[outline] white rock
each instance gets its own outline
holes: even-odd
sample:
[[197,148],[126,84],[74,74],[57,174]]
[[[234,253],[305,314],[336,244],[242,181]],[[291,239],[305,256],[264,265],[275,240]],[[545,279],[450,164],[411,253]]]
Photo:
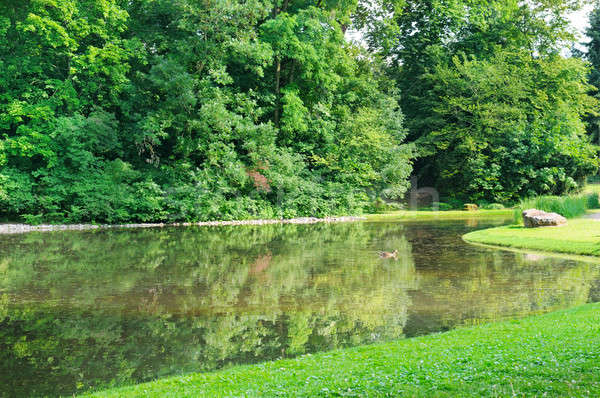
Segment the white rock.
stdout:
[[532,228],[546,226],[557,226],[566,224],[567,222],[566,218],[556,213],[548,213],[541,210],[533,209],[530,209],[523,211],[523,220],[525,228]]

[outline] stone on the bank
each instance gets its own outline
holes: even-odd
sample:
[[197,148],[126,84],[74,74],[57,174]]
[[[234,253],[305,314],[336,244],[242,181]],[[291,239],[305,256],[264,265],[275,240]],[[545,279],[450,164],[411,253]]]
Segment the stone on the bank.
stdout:
[[554,226],[563,225],[567,223],[566,218],[556,213],[548,213],[541,210],[535,209],[530,209],[523,211],[523,220],[525,228],[531,228],[547,226]]
[[467,203],[465,204],[464,205],[464,210],[471,211],[476,211],[478,210],[478,206],[477,204]]

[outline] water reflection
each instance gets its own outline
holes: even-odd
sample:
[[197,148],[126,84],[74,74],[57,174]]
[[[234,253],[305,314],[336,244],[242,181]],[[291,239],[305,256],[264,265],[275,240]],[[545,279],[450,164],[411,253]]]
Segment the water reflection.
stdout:
[[[420,282],[419,290],[410,293],[412,304],[409,310],[409,320],[404,330],[406,337],[449,329],[458,325],[470,325],[570,307],[599,299],[594,296],[594,287],[600,279],[600,264],[570,260],[533,253],[522,253],[480,248],[458,243],[456,235],[444,234],[438,226],[421,226],[435,237],[431,244],[414,243],[413,248],[415,253],[416,267]],[[424,234],[423,229],[416,234]]]
[[[40,233],[2,237],[0,261],[0,396],[23,396],[68,394],[93,388],[137,382],[164,376],[331,349],[447,329],[459,324],[467,324],[575,305],[598,297],[599,265],[478,248],[461,242],[461,233],[484,224],[456,222],[401,223],[386,222],[325,225],[277,225],[237,227]],[[399,250],[398,260],[378,258],[377,250]]]

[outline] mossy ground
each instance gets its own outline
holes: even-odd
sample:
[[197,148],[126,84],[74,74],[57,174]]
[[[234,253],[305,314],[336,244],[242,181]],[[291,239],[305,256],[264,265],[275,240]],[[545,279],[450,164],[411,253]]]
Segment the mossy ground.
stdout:
[[95,393],[94,397],[273,397],[277,396],[328,397],[351,396],[355,397],[414,396],[426,397],[491,396],[600,396],[600,304],[589,304],[580,307],[519,320],[495,323],[437,334],[385,343],[311,355],[247,366],[239,366],[217,372],[193,374],[158,380],[153,382]]

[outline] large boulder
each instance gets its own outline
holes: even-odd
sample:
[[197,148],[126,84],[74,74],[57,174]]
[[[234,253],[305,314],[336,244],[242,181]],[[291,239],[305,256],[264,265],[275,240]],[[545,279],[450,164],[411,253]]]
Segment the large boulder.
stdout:
[[541,210],[533,209],[529,209],[522,212],[523,220],[525,228],[530,228],[546,226],[557,226],[566,224],[567,222],[566,218],[556,213],[548,213]]

